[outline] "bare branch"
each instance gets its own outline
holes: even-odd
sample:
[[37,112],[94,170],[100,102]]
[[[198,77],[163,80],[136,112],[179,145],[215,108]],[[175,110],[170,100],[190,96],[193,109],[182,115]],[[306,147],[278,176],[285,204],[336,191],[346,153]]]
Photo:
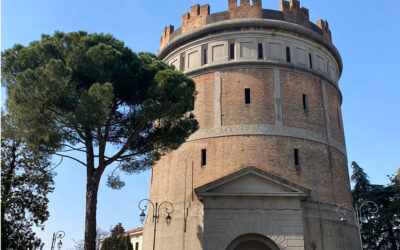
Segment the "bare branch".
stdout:
[[160,147],[153,148],[150,150],[145,150],[136,152],[131,154],[125,155],[120,156],[116,161],[118,161],[118,162],[126,160],[128,158],[135,156],[141,155],[148,152],[155,150],[161,149],[162,147],[163,146],[158,146]]
[[125,143],[123,147],[119,150],[120,151],[106,161],[105,162],[104,167],[110,164],[119,158],[128,148],[130,144],[134,139],[141,131],[145,124],[145,122],[141,122],[141,123],[137,125],[134,131],[136,132],[132,133]]
[[68,144],[61,144],[59,145],[71,148],[68,150],[58,151],[61,152],[65,152],[74,151],[85,152],[86,154],[86,150],[81,150],[85,148],[84,146],[79,148],[74,147]]
[[54,154],[59,156],[68,158],[74,160],[79,163],[85,166],[85,167],[88,165],[83,162],[71,156],[57,153],[54,153]]
[[54,167],[49,170],[48,171],[48,172],[52,171],[58,167],[62,162],[64,158],[64,156],[61,156],[60,162]]

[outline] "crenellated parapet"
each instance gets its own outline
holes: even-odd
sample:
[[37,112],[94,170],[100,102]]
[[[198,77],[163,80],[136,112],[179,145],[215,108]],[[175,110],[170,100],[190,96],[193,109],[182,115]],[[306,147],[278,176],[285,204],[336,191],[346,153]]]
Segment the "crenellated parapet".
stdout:
[[296,24],[307,28],[311,30],[331,42],[331,32],[329,29],[327,21],[323,20],[318,20],[317,25],[309,21],[309,9],[300,6],[300,2],[297,0],[284,0],[280,2],[280,11],[274,10],[262,9],[262,0],[240,0],[239,5],[237,0],[228,0],[228,11],[210,14],[210,7],[208,4],[201,6],[198,4],[191,6],[190,11],[182,16],[181,27],[175,30],[173,26],[171,25],[164,28],[160,43],[160,51],[172,40],[180,35],[194,31],[206,26],[219,22],[240,19],[264,19],[277,20]]
[[249,18],[262,18],[262,0],[253,0],[253,4],[251,6],[249,0],[240,0],[240,4],[238,7],[237,2],[237,0],[228,0],[228,10],[230,19]]
[[280,10],[283,14],[284,16],[284,20],[290,22],[298,24],[307,27],[311,26],[310,25],[309,16],[309,12],[308,8],[300,7],[300,2],[296,0],[291,0],[289,1],[281,1],[280,4]]
[[199,6],[201,5],[197,4],[193,6],[191,6],[190,13],[185,13],[182,17],[182,31],[183,33],[196,29],[205,25],[206,25],[206,19],[208,15],[209,17],[210,11],[210,7],[207,3],[207,5]]
[[160,48],[164,47],[169,41],[170,40],[170,36],[174,31],[174,26],[172,25],[168,25],[170,26],[166,26],[163,30],[162,35],[160,41]]
[[317,26],[322,30],[324,37],[331,41],[332,41],[331,32],[329,28],[328,22],[327,21],[322,19],[318,19],[317,22]]

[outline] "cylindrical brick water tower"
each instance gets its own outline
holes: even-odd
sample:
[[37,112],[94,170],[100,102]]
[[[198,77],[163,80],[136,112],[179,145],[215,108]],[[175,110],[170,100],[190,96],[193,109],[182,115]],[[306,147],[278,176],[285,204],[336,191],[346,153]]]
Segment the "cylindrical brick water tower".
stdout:
[[[360,249],[358,229],[349,210],[346,221],[340,221],[337,207],[350,208],[352,204],[341,110],[342,97],[338,83],[342,70],[341,56],[333,43],[327,21],[318,20],[316,24],[309,22],[309,12],[295,0],[281,2],[280,11],[263,9],[261,0],[241,0],[239,5],[236,0],[228,0],[228,11],[211,14],[209,5],[191,7],[190,12],[182,16],[182,26],[175,30],[171,25],[163,30],[158,57],[167,63],[172,64],[195,81],[197,90],[194,113],[201,127],[177,150],[166,155],[153,167],[151,175],[150,198],[153,202],[170,201],[175,207],[170,224],[166,223],[162,208],[155,241],[156,250],[184,250],[296,249],[351,250]],[[148,216],[144,226],[144,250],[152,249],[154,224]]]

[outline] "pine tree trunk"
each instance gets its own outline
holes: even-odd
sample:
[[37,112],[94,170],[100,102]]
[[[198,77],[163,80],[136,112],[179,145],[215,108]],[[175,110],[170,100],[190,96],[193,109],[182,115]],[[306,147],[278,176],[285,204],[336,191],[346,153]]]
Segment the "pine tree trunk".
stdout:
[[87,172],[86,198],[85,228],[84,250],[96,250],[96,227],[97,203],[98,189],[101,177],[102,171],[97,171],[103,167],[99,165],[97,169],[95,168],[94,155],[93,149],[92,140],[89,140],[86,145],[87,153],[86,151],[87,164],[86,168]]
[[96,250],[96,226],[97,204],[97,199],[99,182],[95,176],[90,177],[88,176],[86,191],[86,203],[85,226],[85,231],[84,250]]

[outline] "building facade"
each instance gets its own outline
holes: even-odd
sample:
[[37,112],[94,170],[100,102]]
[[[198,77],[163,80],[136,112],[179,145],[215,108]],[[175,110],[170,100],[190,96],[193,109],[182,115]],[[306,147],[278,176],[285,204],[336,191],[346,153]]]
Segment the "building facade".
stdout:
[[143,227],[139,227],[128,231],[123,234],[125,235],[129,235],[133,248],[133,250],[141,250],[143,249],[142,245],[143,237]]
[[[143,237],[143,227],[139,227],[125,232],[121,235],[126,236],[128,235],[130,238],[131,243],[133,247],[133,250],[141,250],[143,249],[142,245]],[[101,249],[102,244],[105,239],[107,239],[108,238],[104,238],[99,240],[99,248],[97,249]],[[119,223],[120,225],[122,224],[120,223]]]
[[[183,14],[181,27],[175,30],[171,25],[163,29],[158,57],[167,63],[172,64],[195,81],[197,90],[194,113],[201,127],[179,149],[166,155],[153,167],[151,175],[150,199],[155,202],[169,201],[174,204],[171,223],[167,224],[162,216],[157,226],[156,249],[168,250],[187,249],[193,250],[286,249],[322,249],[326,250],[349,249],[360,249],[357,225],[350,219],[342,223],[337,213],[338,207],[349,207],[352,203],[341,109],[342,97],[338,83],[343,68],[341,57],[333,43],[327,21],[319,19],[316,24],[309,21],[309,11],[296,0],[280,2],[280,11],[262,9],[261,0],[241,0],[239,5],[236,0],[228,0],[228,11],[210,14],[210,6],[192,5],[189,13]],[[143,250],[153,249],[153,223],[149,217],[144,226]]]

